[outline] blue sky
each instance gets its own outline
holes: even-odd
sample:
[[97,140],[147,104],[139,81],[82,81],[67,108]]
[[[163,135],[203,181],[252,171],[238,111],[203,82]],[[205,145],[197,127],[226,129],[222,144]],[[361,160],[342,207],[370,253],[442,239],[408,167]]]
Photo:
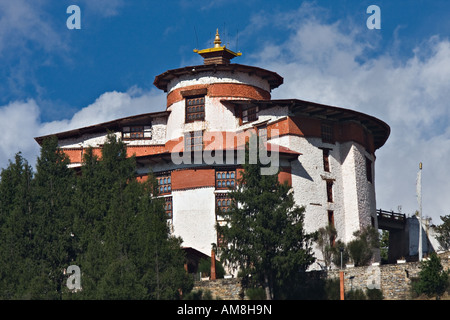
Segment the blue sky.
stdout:
[[[222,39],[233,50],[243,52],[233,62],[258,66],[277,72],[284,77],[284,84],[272,93],[273,98],[298,98],[357,110],[380,118],[391,126],[392,134],[387,144],[376,153],[376,183],[378,207],[411,214],[416,210],[415,181],[419,162],[423,162],[424,215],[432,217],[434,223],[440,223],[439,215],[450,214],[446,200],[450,191],[448,156],[450,152],[449,108],[450,92],[450,3],[446,1],[352,1],[348,0],[312,1],[243,1],[233,0],[199,1],[176,0],[160,1],[90,0],[51,1],[0,0],[0,124],[4,133],[0,138],[0,167],[5,167],[19,150],[33,165],[39,149],[33,137],[110,120],[128,115],[164,110],[165,95],[153,86],[154,77],[167,70],[189,65],[201,64],[203,60],[191,50],[210,47],[217,27]],[[66,26],[67,6],[77,4],[81,11],[81,30],[69,30]],[[369,15],[366,10],[369,5],[378,5],[381,11],[381,30],[370,30],[365,26]]]

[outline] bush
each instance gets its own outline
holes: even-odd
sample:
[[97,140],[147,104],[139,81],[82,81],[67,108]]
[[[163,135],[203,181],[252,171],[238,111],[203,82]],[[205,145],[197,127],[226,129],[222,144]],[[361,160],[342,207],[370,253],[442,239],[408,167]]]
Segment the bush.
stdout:
[[367,300],[367,298],[363,290],[361,289],[353,289],[350,291],[346,292],[345,296],[345,300]]
[[357,231],[354,234],[356,239],[348,243],[347,247],[350,255],[352,259],[356,266],[361,266],[368,265],[372,258],[374,248],[379,248],[379,243],[378,234],[376,229],[372,227],[368,227]]
[[[211,270],[211,260],[209,259],[204,258],[199,261],[198,269],[199,270],[197,271],[202,273],[202,275],[209,276],[210,276]],[[219,279],[224,277],[225,273],[225,271],[222,265],[219,261],[216,261],[216,278]]]
[[440,259],[436,253],[431,253],[429,261],[423,261],[421,265],[422,270],[419,272],[419,276],[417,281],[412,282],[412,286],[413,292],[419,295],[424,294],[430,297],[436,295],[437,299],[446,291],[449,285],[449,271],[444,271]]
[[256,288],[248,288],[246,291],[246,295],[249,299],[250,300],[266,300],[266,294],[264,289],[260,287]]
[[375,289],[367,289],[366,291],[366,295],[368,300],[383,300],[383,298],[384,298],[381,290],[379,289],[373,288]]
[[204,291],[200,289],[201,290],[195,290],[190,292],[184,296],[183,300],[213,300],[211,291],[210,290],[206,290]]

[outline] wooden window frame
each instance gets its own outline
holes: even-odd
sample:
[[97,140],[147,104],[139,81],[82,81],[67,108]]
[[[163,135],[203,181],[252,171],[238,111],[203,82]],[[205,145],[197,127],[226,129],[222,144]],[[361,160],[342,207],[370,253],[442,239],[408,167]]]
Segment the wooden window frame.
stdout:
[[333,203],[333,180],[326,180],[326,186],[327,198],[327,202],[332,203]]
[[172,191],[171,186],[171,173],[169,172],[170,173],[160,174],[162,175],[157,175],[156,178],[158,185],[158,189],[159,195],[164,195],[171,194]]
[[241,118],[242,116],[242,123],[251,122],[258,120],[259,116],[259,107],[257,106],[249,106],[242,109]]
[[322,149],[323,153],[323,168],[325,172],[331,172],[330,161],[329,162],[330,150],[332,149],[324,148]]
[[189,123],[197,121],[204,121],[205,119],[205,95],[200,95],[198,96],[190,96],[185,98],[185,123]]
[[330,143],[334,144],[335,142],[334,131],[334,127],[332,123],[326,122],[322,122],[321,125],[321,135],[322,141],[326,143]]
[[184,147],[185,152],[189,152],[193,151],[196,152],[203,151],[204,147],[204,143],[203,136],[204,132],[201,130],[197,131],[193,131],[187,132],[184,135]]
[[173,219],[173,201],[172,196],[169,196],[164,198],[165,202],[164,206],[166,215],[166,219]]
[[[218,223],[222,222],[222,223],[226,222],[224,216],[231,206],[232,200],[228,193],[216,193],[215,200],[216,216],[216,220]],[[223,235],[221,235],[218,231],[217,233],[217,243],[218,247],[222,247],[226,246],[226,242],[224,240]],[[225,205],[224,203],[225,200]]]
[[221,189],[226,190],[232,188],[233,190],[236,186],[236,169],[216,169],[215,174],[215,181],[216,189]]
[[[334,212],[333,210],[329,210],[327,211],[328,217],[328,223],[333,227],[335,227],[334,218]],[[330,246],[334,248],[336,237],[335,235],[331,236],[330,237]]]
[[373,183],[372,165],[373,162],[367,156],[366,159],[366,177],[368,182]]
[[151,140],[152,138],[152,126],[150,125],[131,125],[129,126],[123,126],[122,129],[122,139],[125,140]]

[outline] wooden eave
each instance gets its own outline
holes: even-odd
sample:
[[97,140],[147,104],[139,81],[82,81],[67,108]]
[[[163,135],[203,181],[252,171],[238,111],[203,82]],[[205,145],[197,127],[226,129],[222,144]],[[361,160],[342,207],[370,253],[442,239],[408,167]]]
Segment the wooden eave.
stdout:
[[223,103],[228,104],[233,104],[239,107],[257,106],[261,109],[275,106],[288,107],[289,109],[289,115],[294,115],[315,118],[332,122],[346,122],[353,121],[361,124],[373,135],[375,147],[377,149],[383,146],[387,140],[390,134],[390,127],[383,121],[372,116],[356,111],[333,106],[326,105],[297,99],[285,99],[283,100],[222,100]]
[[66,131],[47,135],[34,138],[40,146],[44,139],[55,136],[59,139],[65,139],[70,138],[79,137],[85,134],[90,134],[98,132],[105,132],[109,130],[113,131],[118,130],[124,126],[131,125],[141,125],[148,124],[151,119],[161,117],[167,117],[171,111],[161,111],[163,112],[158,112],[141,114],[122,118],[89,126]]

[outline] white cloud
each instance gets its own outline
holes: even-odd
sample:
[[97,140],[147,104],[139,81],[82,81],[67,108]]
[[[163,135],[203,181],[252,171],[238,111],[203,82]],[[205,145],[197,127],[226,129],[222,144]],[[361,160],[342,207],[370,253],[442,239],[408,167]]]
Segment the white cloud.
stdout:
[[21,150],[23,156],[28,160],[30,164],[34,162],[39,149],[38,144],[34,141],[33,136],[39,129],[39,108],[34,100],[29,100],[27,101],[18,101],[10,103],[8,105],[0,107],[0,128],[2,129],[2,133],[0,136],[0,168],[5,168],[8,164],[8,160],[13,161],[14,155]]
[[73,129],[113,120],[119,118],[144,113],[160,111],[165,109],[165,96],[154,89],[149,91],[145,91],[134,86],[126,92],[120,92],[114,91],[104,93],[99,97],[93,103],[74,114],[73,118],[44,123],[40,129],[40,135],[44,135]]
[[12,102],[4,106],[0,106],[0,128],[2,128],[2,135],[0,135],[0,168],[5,168],[8,164],[8,160],[13,160],[15,154],[20,151],[30,164],[34,166],[36,158],[39,154],[39,147],[34,138],[35,137],[69,130],[112,120],[123,117],[144,113],[155,112],[165,110],[165,96],[155,89],[147,91],[134,87],[126,92],[118,92],[116,91],[103,93],[95,102],[75,113],[71,119],[67,119],[56,121],[41,123],[39,117],[40,110],[35,100],[21,101]]
[[[411,214],[418,208],[415,183],[419,162],[423,162],[423,214],[432,218],[435,224],[441,223],[439,216],[450,214],[446,200],[450,190],[450,168],[446,159],[450,151],[450,110],[447,105],[450,100],[450,41],[436,36],[425,41],[412,52],[411,57],[402,62],[396,54],[400,39],[393,44],[392,50],[379,55],[374,54],[378,39],[364,26],[360,27],[339,21],[330,23],[321,21],[315,16],[300,19],[290,13],[283,17],[260,16],[257,20],[288,22],[285,31],[289,35],[283,42],[266,44],[257,54],[252,56],[253,64],[275,71],[285,78],[284,84],[273,92],[272,98],[297,98],[357,110],[379,118],[391,126],[391,135],[384,147],[377,151],[376,174],[377,207],[395,211],[400,204],[404,213]],[[262,25],[247,28],[253,32],[261,31]],[[309,16],[306,12],[298,13],[298,17]],[[300,11],[310,9],[303,6]]]

